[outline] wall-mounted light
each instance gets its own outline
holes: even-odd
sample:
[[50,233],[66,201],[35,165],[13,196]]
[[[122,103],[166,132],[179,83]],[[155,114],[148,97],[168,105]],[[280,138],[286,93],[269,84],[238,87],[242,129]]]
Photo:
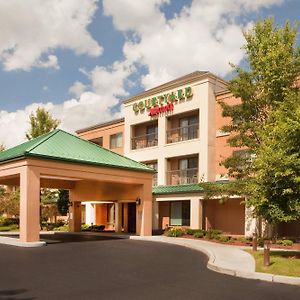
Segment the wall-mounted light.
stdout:
[[68,206],[71,207],[73,206],[73,202],[68,202]]
[[141,204],[141,200],[138,196],[135,201],[136,205],[140,205]]

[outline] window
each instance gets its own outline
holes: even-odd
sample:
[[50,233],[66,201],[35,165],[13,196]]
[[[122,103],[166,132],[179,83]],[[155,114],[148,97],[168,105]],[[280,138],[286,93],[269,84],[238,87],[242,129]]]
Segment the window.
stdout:
[[198,134],[197,132],[198,130],[198,117],[196,116],[190,116],[192,117],[188,117],[180,119],[180,136],[182,141],[193,139],[197,138]]
[[110,149],[121,148],[123,145],[123,134],[121,133],[116,133],[118,134],[111,135],[110,138]]
[[155,125],[150,125],[152,126],[147,126],[146,130],[147,132],[147,147],[156,146],[157,144],[158,127]]
[[173,226],[190,226],[190,201],[172,201],[174,202],[170,202],[170,225]]
[[91,142],[100,146],[103,147],[103,137],[101,137],[91,140]]
[[180,184],[197,183],[198,181],[198,159],[194,157],[192,158],[183,159],[179,160],[179,174],[178,183]]

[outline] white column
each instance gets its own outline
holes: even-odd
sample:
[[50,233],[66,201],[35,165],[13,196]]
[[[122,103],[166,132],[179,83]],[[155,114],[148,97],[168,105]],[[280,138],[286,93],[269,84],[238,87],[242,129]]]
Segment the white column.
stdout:
[[153,228],[154,230],[159,229],[159,203],[154,199],[152,204],[153,204],[152,208],[153,216],[153,222],[152,220]]
[[85,206],[86,206],[85,212],[86,216],[85,215],[86,224],[90,225],[93,224],[95,225],[96,217],[95,215],[96,213],[95,205],[89,202],[85,202]]
[[122,208],[121,203],[116,202],[115,205],[115,232],[119,232],[118,233],[122,232],[121,215],[122,217]]
[[166,161],[164,151],[162,150],[166,143],[167,120],[165,116],[162,116],[158,118],[158,145],[161,150],[157,158],[158,170],[157,179],[158,185],[165,185],[166,183]]
[[191,198],[190,203],[190,228],[193,229],[202,229],[203,211],[203,203],[201,199],[197,198]]

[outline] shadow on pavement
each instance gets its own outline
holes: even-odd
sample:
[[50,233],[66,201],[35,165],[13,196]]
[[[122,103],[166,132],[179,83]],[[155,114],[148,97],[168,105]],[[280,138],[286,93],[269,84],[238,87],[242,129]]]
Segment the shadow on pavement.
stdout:
[[25,298],[20,295],[21,294],[25,293],[28,291],[25,289],[15,289],[11,290],[0,290],[0,300],[4,299],[7,300],[31,300],[35,298],[29,297],[31,298],[25,297]]
[[110,235],[105,236],[101,235],[97,235],[79,234],[75,234],[65,233],[67,234],[59,233],[56,233],[52,234],[41,234],[40,237],[41,241],[45,241],[47,244],[68,243],[89,242],[98,241],[119,240],[124,239],[122,238]]

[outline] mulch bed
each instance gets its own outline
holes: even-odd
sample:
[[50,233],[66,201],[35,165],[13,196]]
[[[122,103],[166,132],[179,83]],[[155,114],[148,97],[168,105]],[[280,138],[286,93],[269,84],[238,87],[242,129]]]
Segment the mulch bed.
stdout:
[[[218,240],[213,239],[209,240],[204,238],[195,238],[194,236],[190,235],[184,235],[180,237],[182,238],[193,239],[206,241],[213,242],[221,244],[237,246],[252,246],[252,242],[250,242],[244,243],[240,241],[236,241],[222,242]],[[288,250],[299,250],[300,252],[300,243],[295,243],[291,246],[285,246],[278,244],[272,244],[271,242],[270,247],[272,248]],[[297,253],[297,258],[300,258],[300,254],[298,255]]]

